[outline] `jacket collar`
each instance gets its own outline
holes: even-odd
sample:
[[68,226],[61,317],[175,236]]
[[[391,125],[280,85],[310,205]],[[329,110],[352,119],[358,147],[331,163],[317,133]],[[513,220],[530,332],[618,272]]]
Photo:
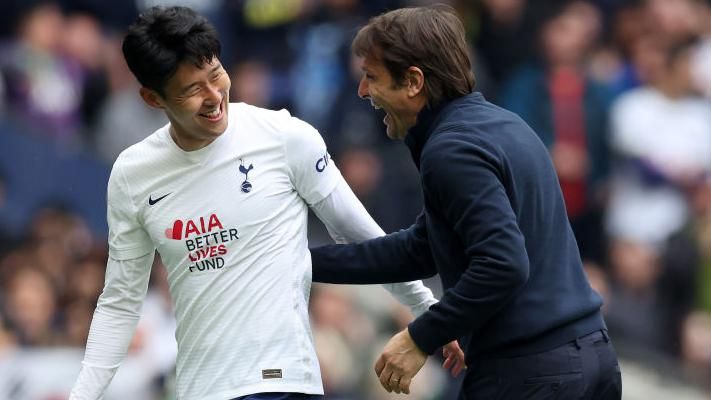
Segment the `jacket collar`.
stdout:
[[475,92],[447,102],[444,102],[435,107],[426,106],[418,113],[416,125],[409,129],[404,141],[410,150],[413,160],[418,169],[420,165],[420,157],[423,149],[429,138],[442,118],[452,110],[456,109],[458,104],[478,96],[481,97],[481,93]]
[[414,162],[419,170],[421,152],[431,133],[442,111],[446,107],[448,103],[443,103],[433,108],[427,105],[418,113],[416,125],[409,129],[404,141],[410,150],[411,155]]

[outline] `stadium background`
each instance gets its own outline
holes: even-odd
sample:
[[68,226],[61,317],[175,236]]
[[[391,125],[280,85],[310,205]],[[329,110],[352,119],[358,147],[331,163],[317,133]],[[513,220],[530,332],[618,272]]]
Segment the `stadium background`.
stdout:
[[[376,220],[388,232],[407,227],[422,206],[417,177],[405,147],[386,140],[380,115],[356,96],[358,74],[347,48],[357,27],[384,10],[429,2],[399,0],[130,0],[112,1],[90,0],[41,1],[1,0],[0,5],[0,179],[0,399],[65,399],[79,368],[93,307],[101,290],[106,256],[105,188],[110,168],[119,152],[166,122],[162,114],[144,106],[119,50],[123,31],[139,10],[155,4],[181,4],[194,7],[213,21],[223,40],[223,62],[232,79],[232,99],[270,108],[285,108],[319,128],[338,167]],[[562,182],[568,208],[591,281],[604,297],[606,318],[622,362],[625,399],[711,399],[711,102],[711,2],[703,0],[607,0],[585,1],[507,0],[450,0],[462,16],[472,45],[478,86],[490,100],[514,110],[535,127],[551,151]],[[409,314],[380,287],[313,286],[311,316],[328,399],[385,399],[402,397],[385,393],[377,383],[371,366],[385,341],[408,322]],[[171,399],[175,351],[174,324],[163,268],[157,260],[142,319],[128,357],[111,386],[106,399]],[[457,385],[432,360],[414,381],[413,399],[452,399]],[[310,226],[311,245],[329,242],[325,229],[314,219]],[[437,279],[426,282],[439,294]]]

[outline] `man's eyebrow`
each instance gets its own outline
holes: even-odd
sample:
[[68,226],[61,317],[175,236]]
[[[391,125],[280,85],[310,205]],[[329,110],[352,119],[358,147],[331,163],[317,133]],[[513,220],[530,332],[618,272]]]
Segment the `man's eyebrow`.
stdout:
[[[191,89],[199,84],[199,82],[193,82],[182,89],[180,93],[183,94],[187,92]],[[219,62],[218,64],[213,67],[210,72],[210,74],[212,74],[223,67],[222,66]]]

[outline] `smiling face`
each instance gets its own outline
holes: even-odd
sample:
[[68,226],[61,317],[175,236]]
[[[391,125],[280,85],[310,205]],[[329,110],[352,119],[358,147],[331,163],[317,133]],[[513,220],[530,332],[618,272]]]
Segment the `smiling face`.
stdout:
[[363,59],[361,68],[363,72],[359,85],[358,94],[361,98],[370,100],[372,105],[377,109],[383,109],[386,113],[384,120],[388,137],[394,140],[403,140],[407,134],[408,130],[416,124],[418,113],[426,103],[426,98],[424,92],[424,78],[420,69],[416,67],[410,67],[406,73],[404,82],[399,83],[394,81],[393,77],[380,60],[372,55],[365,55]]
[[196,150],[209,144],[224,132],[227,127],[230,81],[229,77],[218,60],[214,60],[199,67],[189,62],[181,63],[175,73],[166,83],[163,96],[150,89],[142,88],[141,94],[145,101],[151,106],[163,109],[171,124],[171,135],[178,146],[187,151]]

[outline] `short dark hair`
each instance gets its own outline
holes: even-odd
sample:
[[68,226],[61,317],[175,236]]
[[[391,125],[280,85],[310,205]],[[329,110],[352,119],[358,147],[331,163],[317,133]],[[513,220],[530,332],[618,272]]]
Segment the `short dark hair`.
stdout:
[[140,14],[135,22],[129,28],[123,42],[122,49],[126,61],[130,69],[142,86],[155,90],[162,95],[166,83],[175,73],[181,63],[190,62],[199,67],[220,56],[221,45],[215,28],[205,17],[201,16],[191,9],[186,7],[175,6],[167,8],[161,7],[153,7]]
[[372,18],[357,34],[352,45],[353,52],[359,56],[369,56],[381,60],[398,85],[402,83],[405,77],[405,73],[410,66],[415,66],[421,69],[425,76],[425,88],[429,106],[435,106],[444,101],[449,101],[472,92],[475,86],[475,79],[463,25],[453,8],[441,4],[431,6],[397,9]]

